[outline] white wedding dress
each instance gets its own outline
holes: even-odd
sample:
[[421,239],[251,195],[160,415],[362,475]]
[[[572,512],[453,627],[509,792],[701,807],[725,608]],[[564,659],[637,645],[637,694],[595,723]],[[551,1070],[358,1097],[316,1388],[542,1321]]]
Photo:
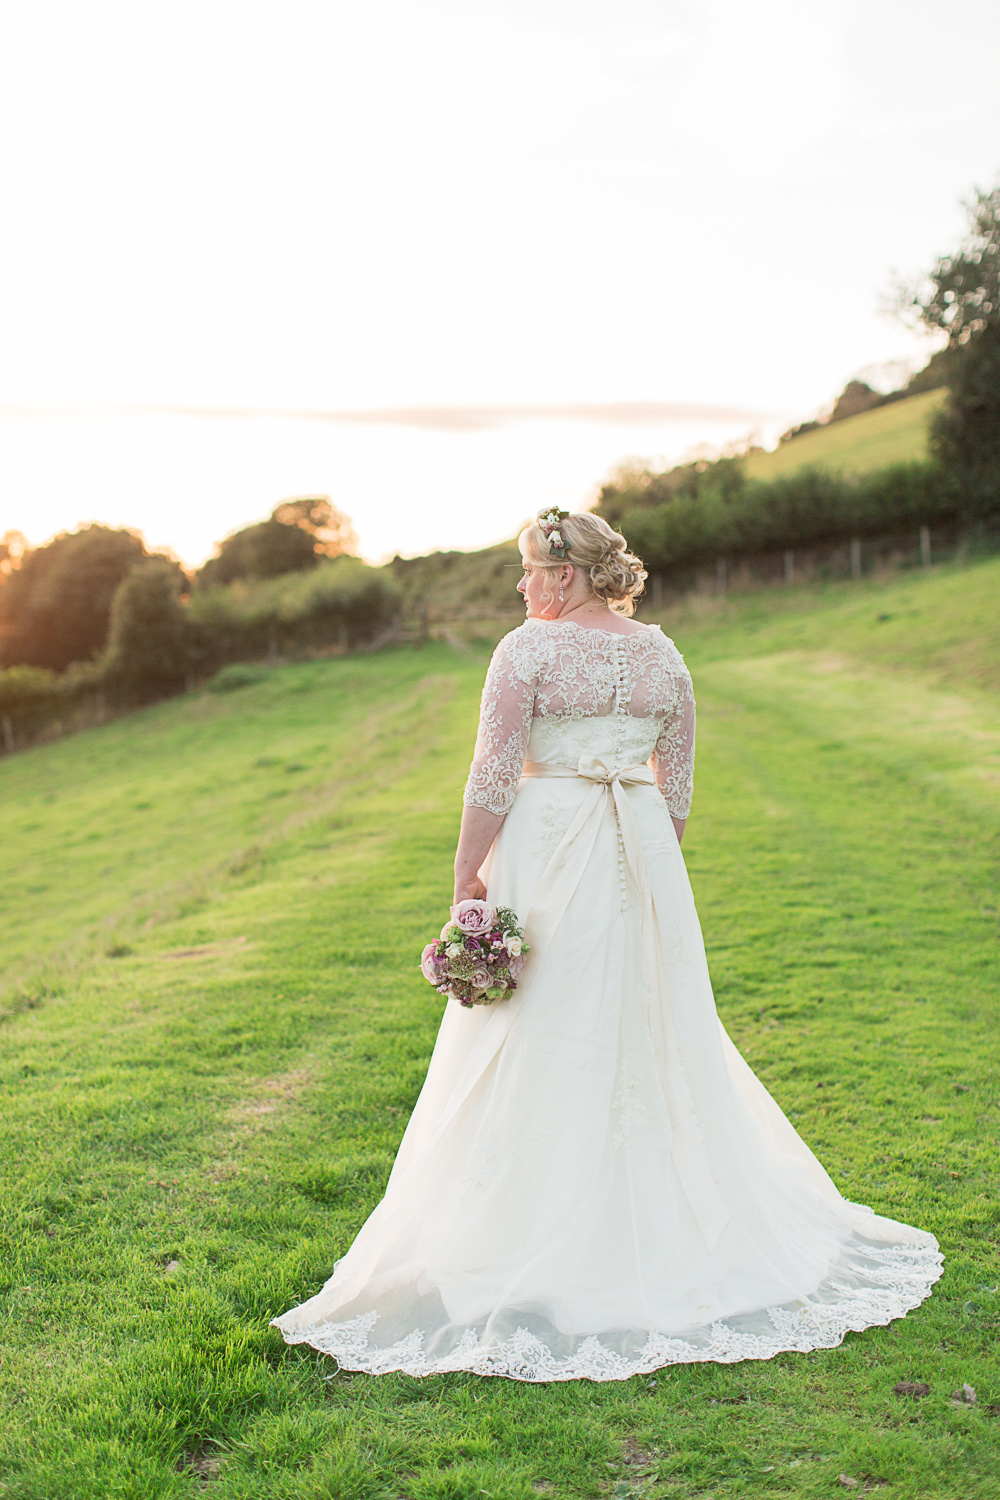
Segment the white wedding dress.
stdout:
[[483,873],[490,902],[512,908],[525,921],[532,954],[511,1000],[470,1010],[449,999],[428,1072],[382,1199],[320,1293],[274,1321],[289,1342],[306,1342],[354,1371],[424,1374],[460,1370],[527,1380],[620,1379],[678,1362],[740,1360],[836,1346],[848,1332],[886,1323],[920,1304],[942,1271],[935,1238],[846,1201],[732,1044],[717,1017],[696,910],[671,818],[688,813],[693,768],[694,704],[689,675],[676,648],[657,628],[622,635],[565,623],[530,620],[500,641],[489,671],[466,802],[507,816]]

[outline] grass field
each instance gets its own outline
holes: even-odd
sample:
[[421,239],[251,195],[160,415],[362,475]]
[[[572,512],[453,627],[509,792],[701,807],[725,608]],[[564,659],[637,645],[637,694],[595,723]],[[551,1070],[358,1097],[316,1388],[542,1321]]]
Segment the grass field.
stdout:
[[[432,1048],[440,1001],[415,969],[416,953],[441,919],[486,650],[442,646],[273,669],[264,683],[225,695],[198,693],[2,762],[3,1084],[0,1494],[7,1500],[153,1500],[206,1494],[218,1500],[528,1500],[538,1495],[636,1500],[822,1496],[885,1487],[890,1500],[990,1500],[1000,1493],[997,1024],[1000,815],[1000,637],[996,620],[1000,562],[954,571],[713,601],[666,622],[692,664],[701,710],[696,804],[685,842],[723,1016],[742,1049],[849,1196],[936,1231],[946,1253],[946,1272],[927,1305],[900,1323],[848,1339],[838,1350],[727,1367],[678,1367],[624,1384],[533,1387],[469,1377],[345,1377],[304,1347],[286,1349],[267,1319],[318,1288],[378,1197]],[[898,1380],[926,1380],[925,1400],[894,1396]],[[949,1399],[964,1382],[979,1392],[975,1408]]]
[[927,392],[871,410],[801,435],[771,452],[750,455],[745,461],[745,471],[749,477],[769,480],[790,474],[806,466],[816,466],[851,474],[867,473],[893,464],[927,458],[928,423],[947,395],[943,389]]

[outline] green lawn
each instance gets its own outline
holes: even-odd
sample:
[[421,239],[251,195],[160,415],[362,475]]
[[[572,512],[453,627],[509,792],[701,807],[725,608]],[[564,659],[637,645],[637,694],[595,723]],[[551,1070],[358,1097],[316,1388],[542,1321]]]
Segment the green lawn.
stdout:
[[868,473],[892,464],[927,458],[928,423],[947,395],[943,389],[927,392],[871,410],[801,435],[771,452],[750,455],[744,463],[747,476],[767,480],[787,475],[807,466],[817,466],[853,474]]
[[[440,1001],[415,968],[420,946],[440,922],[486,651],[440,646],[275,669],[264,683],[225,695],[201,693],[0,762],[4,1142],[0,1202],[5,1321],[0,1379],[0,1496],[26,1500],[151,1500],[208,1493],[215,1500],[529,1500],[538,1495],[636,1500],[831,1495],[842,1473],[897,1500],[992,1500],[1000,1490],[1000,1273],[998,1267],[997,881],[1000,846],[999,564],[713,602],[667,621],[693,668],[701,709],[696,807],[685,842],[723,1015],[742,1049],[850,1197],[935,1230],[948,1260],[930,1303],[893,1327],[850,1336],[839,1350],[727,1367],[678,1367],[624,1384],[528,1386],[463,1377],[342,1376],[304,1347],[286,1349],[267,1319],[318,1288],[378,1197],[432,1047]],[[892,1394],[904,1378],[931,1385],[923,1401]],[[977,1407],[950,1403],[963,1382],[977,1388]]]

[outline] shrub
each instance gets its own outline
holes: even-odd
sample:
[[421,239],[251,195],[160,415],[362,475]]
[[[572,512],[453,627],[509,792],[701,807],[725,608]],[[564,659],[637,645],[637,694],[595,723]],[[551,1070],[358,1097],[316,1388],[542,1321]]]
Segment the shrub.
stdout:
[[191,623],[179,597],[185,579],[176,564],[156,557],[135,568],[119,587],[112,604],[108,644],[101,664],[103,680],[126,699],[154,699],[180,690],[205,654],[201,631]]
[[17,666],[0,670],[0,713],[15,722],[27,722],[44,717],[53,711],[58,701],[58,679],[52,670],[27,666]]
[[249,658],[279,651],[324,647],[345,640],[347,644],[369,639],[390,624],[399,609],[399,592],[388,570],[371,568],[355,557],[344,556],[320,563],[314,569],[254,583],[244,581],[194,594],[189,606],[190,617],[202,626],[218,658]]
[[820,469],[805,469],[773,481],[744,480],[734,485],[731,467],[725,469],[725,485],[715,483],[714,466],[707,466],[697,487],[687,486],[660,503],[649,503],[657,493],[656,476],[636,497],[634,506],[619,513],[621,530],[652,572],[694,566],[721,556],[743,556],[916,530],[920,526],[952,521],[963,516],[963,496],[942,468],[930,462],[897,465],[860,477],[846,477]]

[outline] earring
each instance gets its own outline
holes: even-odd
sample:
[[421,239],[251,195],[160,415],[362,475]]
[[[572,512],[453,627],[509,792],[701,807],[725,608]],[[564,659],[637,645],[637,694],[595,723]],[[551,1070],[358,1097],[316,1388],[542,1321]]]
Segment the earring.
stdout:
[[559,600],[561,603],[564,602],[564,588],[562,582],[560,582],[559,593]]

